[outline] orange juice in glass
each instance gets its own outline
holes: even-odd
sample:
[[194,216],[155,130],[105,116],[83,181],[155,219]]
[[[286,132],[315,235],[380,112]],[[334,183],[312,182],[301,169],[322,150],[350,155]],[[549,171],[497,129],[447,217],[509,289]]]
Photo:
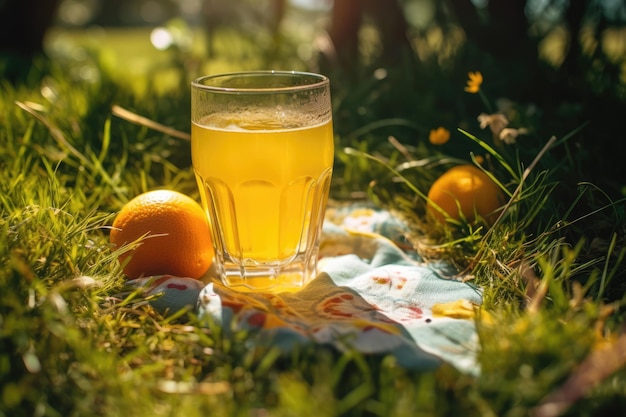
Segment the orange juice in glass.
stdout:
[[192,161],[203,204],[210,222],[216,253],[216,268],[224,285],[244,291],[293,291],[302,287],[315,276],[319,243],[332,173],[334,146],[329,87],[329,80],[322,75],[294,72],[258,71],[202,77],[192,83]]

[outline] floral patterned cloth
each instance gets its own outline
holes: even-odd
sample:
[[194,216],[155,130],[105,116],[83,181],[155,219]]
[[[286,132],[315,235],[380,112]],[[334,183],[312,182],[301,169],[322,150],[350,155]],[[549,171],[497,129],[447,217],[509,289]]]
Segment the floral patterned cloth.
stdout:
[[303,289],[294,293],[273,294],[243,293],[226,288],[218,281],[204,281],[168,276],[137,280],[133,284],[142,286],[148,295],[161,294],[151,303],[159,310],[176,310],[189,305],[194,306],[201,317],[221,324],[224,329],[240,328],[250,331],[249,343],[274,345],[287,352],[299,345],[315,343],[333,346],[341,350],[354,349],[366,354],[393,354],[400,366],[416,370],[432,370],[445,361],[463,372],[475,374],[479,371],[474,357],[478,346],[473,316],[481,301],[481,291],[470,284],[444,277],[445,265],[424,264],[416,253],[401,248],[408,248],[403,239],[406,226],[388,212],[367,208],[352,208],[340,210],[329,210],[324,228],[319,265],[320,274]]

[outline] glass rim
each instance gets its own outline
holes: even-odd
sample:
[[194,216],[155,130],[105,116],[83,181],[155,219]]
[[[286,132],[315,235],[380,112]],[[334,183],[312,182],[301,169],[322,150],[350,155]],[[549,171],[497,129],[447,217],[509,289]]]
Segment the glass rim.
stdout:
[[[318,73],[302,71],[272,70],[252,70],[250,71],[243,71],[222,73],[202,76],[193,80],[191,84],[192,88],[213,92],[232,93],[257,93],[280,92],[300,91],[319,88],[328,85],[330,80],[327,76]],[[311,83],[288,86],[280,87],[247,87],[243,88],[239,87],[228,87],[206,84],[203,82],[213,79],[233,77],[252,76],[256,75],[261,76],[275,75],[288,76],[305,76],[318,80]]]

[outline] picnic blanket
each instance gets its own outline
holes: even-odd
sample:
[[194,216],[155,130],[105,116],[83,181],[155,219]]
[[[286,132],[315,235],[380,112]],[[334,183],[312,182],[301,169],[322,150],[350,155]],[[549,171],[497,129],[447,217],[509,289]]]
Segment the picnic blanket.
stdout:
[[455,277],[448,264],[426,263],[405,243],[406,225],[387,211],[364,207],[328,210],[320,248],[319,275],[301,290],[293,293],[272,294],[240,292],[227,288],[216,279],[201,280],[169,276],[151,277],[130,281],[131,285],[139,287],[148,295],[159,295],[150,302],[157,310],[170,312],[191,306],[196,309],[199,316],[229,329],[244,329],[250,332],[249,343],[275,346],[286,352],[304,344],[330,345],[342,351],[354,349],[365,354],[392,354],[400,366],[419,371],[433,370],[445,361],[465,373],[476,374],[480,371],[474,358],[478,347],[474,315],[482,299],[480,289]]

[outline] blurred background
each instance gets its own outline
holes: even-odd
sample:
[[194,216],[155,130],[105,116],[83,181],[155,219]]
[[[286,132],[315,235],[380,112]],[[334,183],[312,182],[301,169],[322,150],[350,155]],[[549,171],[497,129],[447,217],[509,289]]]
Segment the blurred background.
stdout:
[[[0,5],[0,52],[26,59],[43,52],[53,55],[63,49],[63,43],[81,39],[85,42],[94,41],[124,58],[141,57],[157,50],[177,48],[197,53],[199,57],[219,59],[219,54],[229,52],[220,47],[220,38],[234,32],[266,54],[266,65],[279,65],[285,56],[296,57],[306,66],[329,65],[324,70],[342,69],[351,70],[374,63],[378,66],[396,65],[408,57],[424,64],[435,63],[443,67],[454,65],[474,49],[482,50],[484,62],[473,62],[474,69],[486,69],[493,61],[523,68],[524,78],[536,82],[532,77],[542,66],[547,77],[553,69],[570,88],[583,81],[596,93],[612,91],[616,97],[624,98],[626,91],[626,3],[620,0],[368,0],[176,0],[1,0]],[[128,69],[136,62],[124,60]],[[144,43],[134,43],[138,35]]]

